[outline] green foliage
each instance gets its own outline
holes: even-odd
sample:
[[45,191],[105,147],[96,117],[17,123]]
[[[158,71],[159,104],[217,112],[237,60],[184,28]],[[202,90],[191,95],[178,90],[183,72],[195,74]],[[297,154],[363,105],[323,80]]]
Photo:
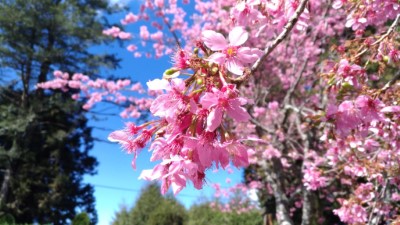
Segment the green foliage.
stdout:
[[163,197],[160,193],[158,184],[152,183],[143,189],[139,198],[133,208],[129,210],[126,206],[122,206],[119,212],[117,212],[112,225],[222,225],[261,225],[263,220],[261,213],[257,210],[242,213],[228,212],[222,212],[216,209],[210,207],[209,203],[204,203],[192,206],[188,211],[172,196]]
[[13,216],[9,214],[4,214],[4,213],[0,215],[0,224],[14,224],[15,222],[15,220]]
[[188,213],[189,218],[187,225],[218,225],[222,224],[231,225],[261,225],[263,221],[262,215],[259,211],[255,210],[248,212],[239,213],[233,212],[222,212],[209,206],[209,203],[203,203],[205,204],[196,205],[192,206]]
[[177,199],[171,198],[167,198],[156,208],[153,211],[149,216],[148,225],[181,225],[185,224],[186,216],[186,211],[184,207],[175,200]]
[[173,197],[169,196],[165,197],[161,195],[159,185],[156,183],[151,183],[144,188],[143,188],[139,197],[132,209],[128,210],[126,206],[122,206],[120,211],[116,213],[115,220],[111,223],[114,225],[183,225],[186,218],[186,211],[182,205],[176,201]]
[[[0,3],[0,39],[2,44],[0,47],[0,57],[3,68],[10,68],[22,78],[23,82],[27,79],[34,83],[45,81],[48,74],[53,70],[52,68],[70,72],[89,72],[92,74],[99,71],[100,66],[116,67],[118,60],[112,55],[101,55],[92,53],[89,48],[94,45],[100,45],[107,39],[101,34],[104,27],[103,21],[106,18],[99,16],[99,11],[110,11],[107,0],[2,0]],[[21,63],[26,66],[21,68]]]
[[112,225],[130,225],[130,215],[128,211],[128,209],[126,205],[122,205],[120,208],[120,211],[116,212],[115,218],[114,219],[112,223]]
[[160,186],[155,183],[151,183],[143,189],[138,200],[137,201],[135,205],[131,210],[130,213],[131,225],[147,225],[150,215],[164,200],[164,199],[160,192]]
[[96,159],[88,154],[92,146],[91,129],[87,127],[87,120],[82,113],[81,105],[73,101],[67,96],[60,94],[48,96],[30,96],[28,105],[22,108],[20,102],[21,92],[8,88],[0,90],[0,169],[9,173],[11,179],[7,180],[5,174],[1,175],[1,211],[14,216],[16,223],[30,223],[34,221],[41,223],[66,224],[69,219],[74,218],[76,208],[88,212],[93,223],[97,220],[94,204],[93,186],[82,184],[83,174],[95,174]]
[[228,224],[229,221],[227,217],[220,211],[214,209],[210,207],[208,203],[202,203],[204,204],[196,205],[192,206],[188,212],[188,221],[187,225],[211,225],[224,224]]
[[89,216],[86,212],[82,212],[82,213],[76,215],[74,219],[72,221],[72,225],[90,225],[90,220]]

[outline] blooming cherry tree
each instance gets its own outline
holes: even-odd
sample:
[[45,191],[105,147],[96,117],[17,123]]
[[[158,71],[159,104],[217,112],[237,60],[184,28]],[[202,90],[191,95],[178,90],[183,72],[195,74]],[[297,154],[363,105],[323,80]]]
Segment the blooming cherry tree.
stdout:
[[[92,81],[83,75],[70,75],[60,72],[55,72],[55,80],[38,85],[42,88],[80,89],[80,93],[73,97],[88,100],[85,106],[88,110],[94,103],[106,99],[121,102],[129,101],[126,114],[137,118],[137,113],[148,112],[153,116],[141,125],[127,123],[125,128],[111,133],[109,139],[120,144],[122,148],[135,156],[147,145],[152,153],[151,161],[160,162],[153,169],[142,171],[141,179],[161,181],[163,194],[170,188],[177,195],[190,181],[198,190],[204,186],[207,170],[214,168],[245,167],[245,184],[257,190],[261,205],[265,210],[265,221],[275,221],[279,224],[332,224],[341,222],[351,224],[399,224],[398,208],[400,177],[399,169],[400,131],[399,35],[400,5],[397,0],[338,0],[330,1],[308,0],[244,0],[186,1],[158,1],[145,0],[136,14],[130,13],[120,22],[124,26],[140,21],[147,22],[154,18],[149,26],[143,24],[137,34],[129,34],[117,26],[104,31],[105,35],[129,41],[135,37],[140,39],[141,46],[129,44],[127,48],[137,57],[144,55],[159,57],[172,53],[173,66],[165,71],[162,78],[147,82],[148,91],[141,99],[123,95],[119,90],[127,88],[145,94],[144,90],[136,84],[130,87],[129,81]],[[185,8],[192,5],[196,11],[192,16],[193,22],[187,22]],[[145,52],[144,47],[151,43],[154,50]]]

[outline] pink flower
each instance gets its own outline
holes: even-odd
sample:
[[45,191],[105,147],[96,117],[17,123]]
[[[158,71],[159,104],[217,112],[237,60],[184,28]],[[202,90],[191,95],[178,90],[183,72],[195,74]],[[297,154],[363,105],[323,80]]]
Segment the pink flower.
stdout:
[[333,8],[336,9],[340,9],[346,2],[347,4],[347,0],[335,0],[332,5]]
[[305,186],[308,190],[312,190],[314,191],[321,187],[323,187],[327,185],[327,180],[326,178],[321,176],[321,172],[316,168],[315,167],[311,167],[304,170],[304,172],[303,181]]
[[[238,140],[233,140],[224,143],[220,146],[222,147],[222,151],[226,151],[232,159],[233,165],[238,168],[241,167],[246,167],[249,165],[248,154],[249,156],[246,146],[245,146]],[[221,157],[225,155],[220,153],[220,162],[222,162]],[[224,168],[227,167],[222,164],[221,164]]]
[[146,26],[141,26],[140,29],[140,37],[144,40],[148,40],[150,36],[150,34]]
[[353,102],[349,101],[343,101],[339,106],[336,115],[336,130],[338,134],[342,137],[346,137],[350,132],[351,130],[356,128],[361,122],[359,111],[354,105]]
[[361,95],[360,97],[359,95],[355,101],[355,105],[360,109],[360,118],[364,121],[362,122],[368,123],[372,121],[373,120],[380,120],[381,118],[379,114],[378,113],[383,104],[382,102],[381,102],[377,99],[373,99],[369,96]]
[[261,13],[252,6],[256,6],[260,2],[255,2],[251,3],[242,1],[243,2],[239,2],[235,7],[234,6],[231,12],[232,16],[238,24],[245,26],[258,19],[262,17]]
[[220,150],[214,146],[215,138],[215,134],[210,132],[204,132],[201,136],[196,138],[192,137],[186,137],[185,144],[184,148],[193,151],[193,161],[197,162],[203,168],[207,168],[211,166],[213,161],[215,161],[215,158],[220,155],[216,153]]
[[354,31],[360,29],[364,29],[366,27],[367,23],[367,18],[363,17],[361,17],[358,15],[350,14],[347,18],[347,20],[345,26],[349,28],[350,28],[351,26]]
[[400,106],[387,106],[380,110],[380,112],[387,113],[399,113],[400,111]]
[[[185,87],[185,83],[180,79],[171,79],[171,83],[167,83],[163,80],[155,80],[147,83],[149,86],[149,88],[153,88],[155,89],[160,88],[168,90],[166,94],[159,95],[152,103],[150,109],[151,113],[155,116],[164,117],[170,122],[175,121],[177,112],[181,112],[187,108],[188,101],[182,93]],[[156,84],[159,84],[158,88]]]
[[341,204],[341,208],[333,210],[333,213],[337,215],[340,219],[341,221],[346,223],[353,224],[358,223],[363,224],[367,221],[367,217],[368,215],[366,209],[361,206],[353,202],[347,200],[339,199],[339,201]]
[[211,132],[215,130],[221,123],[224,111],[232,118],[239,122],[243,122],[249,120],[250,116],[246,110],[240,106],[247,103],[246,99],[238,97],[236,91],[235,87],[233,85],[229,85],[222,88],[221,91],[213,88],[213,92],[208,92],[201,98],[200,102],[203,107],[210,110],[210,112],[207,118],[207,126],[206,130]]
[[130,23],[135,23],[137,20],[138,22],[139,16],[132,14],[134,13],[129,13],[129,15],[128,13],[122,21],[121,19],[121,24],[126,25]]
[[214,31],[210,30],[203,31],[202,35],[205,45],[213,51],[219,51],[221,52],[216,52],[209,56],[208,60],[212,62],[216,63],[220,65],[224,65],[228,70],[234,74],[238,75],[242,75],[244,70],[244,65],[246,64],[255,62],[262,54],[262,51],[256,48],[240,47],[242,45],[246,42],[249,36],[247,32],[241,27],[234,27],[229,34],[229,44],[225,39],[223,35]]

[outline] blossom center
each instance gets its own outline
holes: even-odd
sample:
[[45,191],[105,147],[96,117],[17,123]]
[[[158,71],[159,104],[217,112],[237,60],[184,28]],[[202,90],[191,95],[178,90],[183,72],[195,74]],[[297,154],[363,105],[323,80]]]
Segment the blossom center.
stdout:
[[229,102],[228,99],[224,98],[220,98],[218,101],[218,105],[223,108],[227,108],[229,106]]
[[229,47],[223,52],[225,53],[227,58],[235,57],[237,54],[237,47],[232,46],[234,47]]

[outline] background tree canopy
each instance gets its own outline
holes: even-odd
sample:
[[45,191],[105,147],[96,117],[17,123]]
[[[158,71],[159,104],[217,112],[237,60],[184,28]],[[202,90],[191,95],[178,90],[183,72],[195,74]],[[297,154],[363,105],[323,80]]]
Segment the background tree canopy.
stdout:
[[160,193],[160,189],[159,185],[155,183],[151,183],[147,187],[143,188],[139,198],[130,210],[126,206],[122,206],[119,212],[117,212],[111,225],[218,225],[222,224],[231,225],[262,225],[262,219],[260,211],[256,210],[239,213],[234,211],[230,212],[224,212],[210,206],[209,202],[204,202],[193,206],[187,211],[172,195],[162,196]]
[[70,222],[78,212],[86,211],[93,225],[98,221],[94,205],[93,186],[82,183],[84,174],[94,175],[97,160],[89,154],[93,141],[81,103],[73,102],[70,97],[71,92],[59,93],[49,93],[33,88],[37,83],[47,81],[54,70],[77,71],[89,74],[96,74],[103,68],[116,68],[119,61],[112,55],[104,55],[92,53],[90,47],[106,43],[106,39],[101,35],[106,21],[100,14],[114,11],[108,5],[107,0],[1,0],[0,5],[0,69],[3,78],[0,81],[0,217],[11,218],[18,223],[43,223],[64,224]]

